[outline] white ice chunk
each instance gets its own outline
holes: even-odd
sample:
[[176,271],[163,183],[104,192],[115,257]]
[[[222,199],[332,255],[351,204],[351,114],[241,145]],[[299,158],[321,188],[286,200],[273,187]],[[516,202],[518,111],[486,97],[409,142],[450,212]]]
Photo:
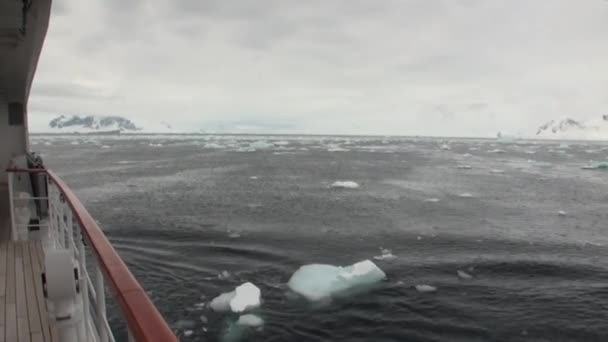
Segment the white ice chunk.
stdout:
[[462,279],[472,279],[473,277],[472,275],[464,271],[460,270],[458,270],[457,273],[458,277]]
[[333,188],[355,189],[360,187],[361,186],[357,183],[353,181],[337,181],[331,184],[332,189]]
[[440,147],[441,150],[446,150],[446,151],[451,149],[449,145],[447,144],[442,144]]
[[374,284],[386,278],[386,274],[370,260],[365,260],[349,266],[342,267],[324,264],[315,264],[305,265],[299,268],[292,276],[287,284],[291,290],[301,295],[311,301],[317,301],[330,298],[335,295],[339,295],[347,291],[355,291]]
[[425,199],[424,202],[431,203],[436,203],[440,201],[440,199],[436,198],[427,198],[429,199]]
[[429,285],[422,284],[420,285],[416,285],[415,288],[418,292],[425,293],[434,292],[438,289],[436,287]]
[[249,144],[249,148],[254,149],[267,149],[275,147],[274,144],[272,144],[262,140],[258,141],[256,141]]
[[236,323],[237,325],[251,327],[256,328],[261,326],[264,324],[264,320],[258,316],[253,314],[248,314],[240,316]]
[[506,153],[506,151],[501,149],[493,149],[486,152],[491,153],[499,154]]
[[471,198],[474,196],[470,193],[461,193],[459,196],[459,197],[464,198]]
[[395,259],[396,257],[392,252],[390,249],[387,249],[381,248],[381,255],[372,257],[377,260],[387,260],[389,261]]
[[261,304],[261,291],[254,284],[247,282],[237,287],[234,291],[222,294],[212,300],[210,304],[211,309],[218,312],[233,311],[231,312],[239,313],[259,307]]
[[236,291],[231,291],[233,292],[223,293],[221,294],[217,297],[212,300],[210,304],[211,309],[217,312],[222,312],[229,311],[230,309],[230,302],[236,295]]
[[558,215],[561,216],[566,216],[567,214],[565,211],[561,210],[559,212],[558,210]]
[[498,169],[493,169],[489,172],[493,174],[500,174],[504,173],[504,170]]
[[191,330],[185,330],[184,332],[184,336],[187,337],[191,336],[193,333],[193,331]]
[[235,289],[235,295],[230,301],[230,307],[233,312],[238,313],[242,312],[259,307],[261,304],[261,293],[260,289],[250,282],[248,282],[241,285]]

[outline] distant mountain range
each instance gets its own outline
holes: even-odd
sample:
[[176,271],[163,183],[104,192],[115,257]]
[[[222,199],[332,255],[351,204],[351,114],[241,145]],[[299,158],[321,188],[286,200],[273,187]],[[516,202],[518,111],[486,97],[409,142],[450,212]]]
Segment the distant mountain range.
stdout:
[[71,129],[78,131],[82,130],[101,131],[110,131],[133,132],[141,130],[141,128],[137,127],[133,122],[128,119],[118,116],[77,116],[76,115],[68,116],[62,115],[48,122],[51,129],[56,129],[60,130]]
[[109,116],[85,115],[60,115],[51,120],[46,127],[37,127],[31,130],[35,133],[128,133],[177,133],[170,124],[163,122],[140,125],[124,117],[115,115]]
[[603,140],[608,139],[608,115],[603,115],[602,117],[591,120],[575,120],[571,118],[565,118],[558,120],[552,120],[545,123],[539,127],[536,132],[536,136],[541,138],[560,139],[579,139],[583,140],[592,139],[596,139]]

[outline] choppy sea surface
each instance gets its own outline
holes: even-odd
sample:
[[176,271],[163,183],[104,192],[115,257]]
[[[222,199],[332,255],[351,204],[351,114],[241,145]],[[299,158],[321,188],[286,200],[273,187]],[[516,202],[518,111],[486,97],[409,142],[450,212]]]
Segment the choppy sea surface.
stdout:
[[[261,329],[247,329],[235,339],[251,341],[608,341],[608,170],[580,168],[594,161],[608,160],[608,144],[584,142],[558,142],[372,137],[269,136],[69,136],[33,135],[31,149],[41,153],[47,166],[55,170],[78,194],[182,341],[219,341],[236,338],[229,333],[233,315],[213,312],[207,305],[212,298],[249,280],[262,290],[263,303],[257,313],[265,322]],[[312,263],[346,265],[371,258],[387,274],[387,279],[365,293],[314,305],[289,293],[286,283],[299,266]],[[118,339],[125,338],[115,308],[111,308],[112,324],[119,327]],[[335,181],[356,182],[357,188],[333,188]],[[415,285],[432,285],[436,292],[418,292]],[[459,270],[473,276],[468,280],[456,275]],[[381,258],[389,249],[394,258]]]

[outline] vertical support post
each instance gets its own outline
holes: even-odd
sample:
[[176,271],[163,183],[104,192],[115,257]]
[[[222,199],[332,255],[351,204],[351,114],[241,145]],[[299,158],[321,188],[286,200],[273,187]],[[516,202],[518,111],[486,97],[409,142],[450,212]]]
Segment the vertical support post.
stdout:
[[64,244],[65,240],[65,228],[66,224],[65,219],[65,207],[66,209],[65,199],[62,198],[62,195],[59,195],[59,203],[58,208],[59,206],[58,214],[59,218],[58,223],[58,239],[59,247],[62,248],[67,248]]
[[78,261],[81,280],[80,285],[82,299],[83,319],[83,324],[85,331],[85,335],[88,338],[90,332],[89,327],[90,307],[88,289],[88,274],[86,266],[85,249],[81,228],[77,224],[76,235],[76,243],[78,247]]
[[134,337],[133,336],[133,335],[130,330],[129,328],[128,330],[128,342],[136,342]]
[[99,342],[108,342],[108,334],[105,323],[106,319],[106,307],[104,285],[104,279],[103,274],[101,268],[96,264],[95,290],[96,300],[95,299],[96,306],[97,328],[99,335]]
[[12,172],[8,172],[8,183],[9,197],[11,224],[11,233],[12,237],[11,237],[13,241],[16,241],[18,237],[16,229],[17,229],[15,221],[14,203],[14,199],[13,180],[14,175]]
[[66,231],[63,242],[65,247],[70,250],[74,251],[75,246],[74,245],[73,247],[71,242],[73,237],[73,220],[72,211],[66,203],[67,210],[65,215],[67,222]]

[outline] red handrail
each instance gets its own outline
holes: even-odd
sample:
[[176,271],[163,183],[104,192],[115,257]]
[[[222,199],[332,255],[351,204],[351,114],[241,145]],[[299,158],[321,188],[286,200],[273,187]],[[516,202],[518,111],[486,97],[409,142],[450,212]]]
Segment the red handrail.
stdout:
[[7,172],[25,172],[46,173],[50,179],[60,190],[64,195],[67,202],[73,211],[86,239],[95,253],[99,264],[110,283],[114,296],[117,301],[126,320],[130,331],[137,342],[167,342],[179,341],[162,316],[111,244],[93,218],[71,189],[53,172],[47,169],[8,169]]

